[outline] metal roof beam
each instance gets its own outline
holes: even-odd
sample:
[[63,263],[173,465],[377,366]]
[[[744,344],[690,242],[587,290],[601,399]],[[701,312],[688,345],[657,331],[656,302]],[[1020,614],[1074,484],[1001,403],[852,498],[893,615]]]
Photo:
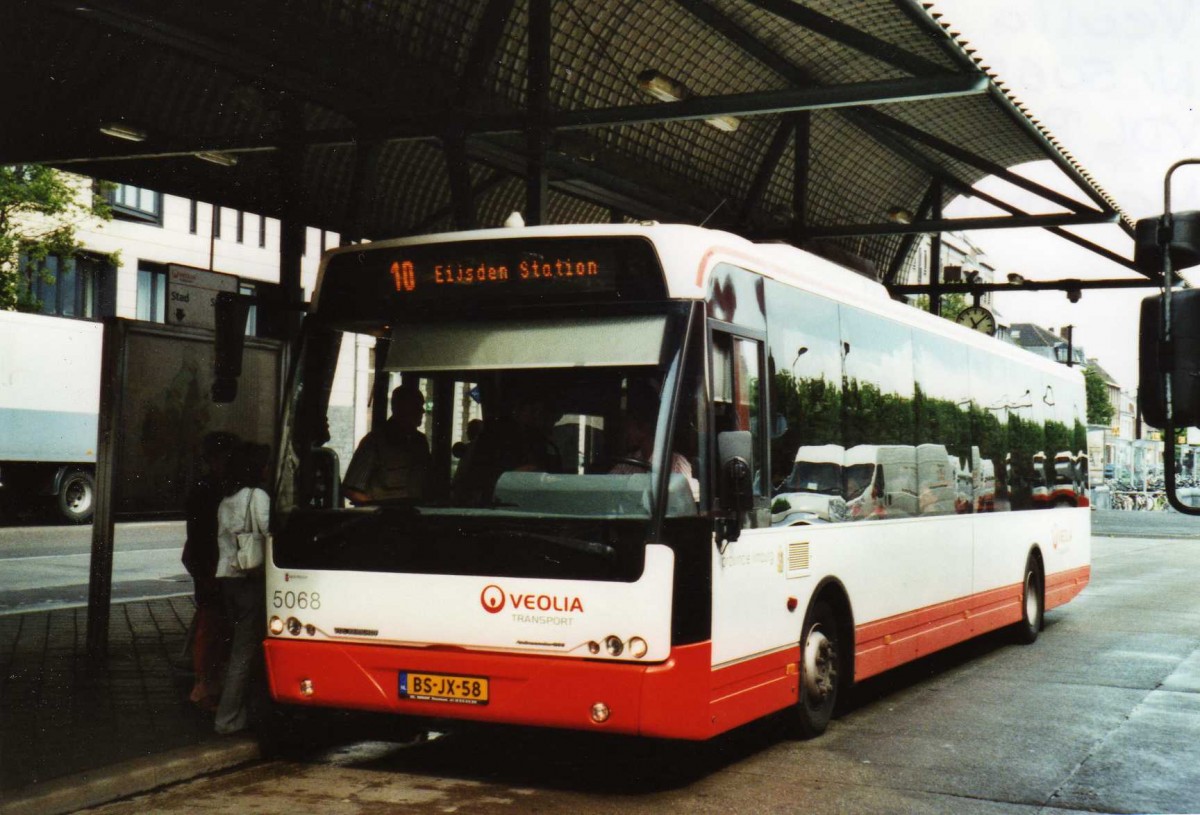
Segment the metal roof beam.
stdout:
[[[885,286],[891,286],[916,242],[919,233],[911,233],[904,236],[891,264],[882,281]],[[920,204],[915,217],[919,222],[927,219],[933,207],[935,196],[941,194],[941,185],[935,182],[927,191]]]
[[[912,148],[910,144],[902,141],[893,133],[871,125],[858,116],[861,111],[845,111],[844,116],[858,125],[867,135],[899,157],[908,161],[934,178],[939,178],[964,195],[977,198],[1015,216],[1027,216],[1029,213],[980,190],[960,179],[948,170]],[[1046,226],[1047,231],[1127,268],[1141,273],[1130,260],[1092,242],[1068,232],[1057,226]]]
[[[282,64],[279,60],[255,56],[250,52],[182,27],[140,14],[128,8],[127,4],[102,0],[89,0],[86,6],[73,0],[53,0],[55,9],[78,19],[86,13],[86,19],[196,58],[210,65],[227,70],[249,82],[263,83],[300,98],[306,99],[335,111],[343,111],[352,105],[342,76],[337,83],[330,83],[311,72]],[[363,102],[367,98],[363,87]]]
[[755,176],[750,185],[737,217],[737,224],[742,225],[747,223],[754,209],[761,201],[769,183],[782,157],[795,126],[794,122],[786,118],[777,126],[774,136],[765,153]]
[[[695,98],[678,101],[599,109],[567,111],[549,114],[545,124],[553,132],[605,127],[705,119],[721,115],[746,116],[871,105],[986,93],[986,78],[950,76],[876,81],[833,86],[799,88]],[[343,128],[298,134],[271,134],[276,137],[224,141],[200,137],[189,143],[183,141],[154,150],[146,150],[146,145],[114,146],[113,153],[102,160],[165,158],[183,156],[202,151],[242,153],[275,149],[284,140],[314,146],[344,145],[356,141],[360,130]],[[420,119],[373,129],[372,136],[390,141],[435,140],[445,136],[447,118],[455,119],[455,131],[469,136],[526,134],[531,123],[529,116],[523,113],[486,116],[440,112]],[[60,165],[80,161],[77,157],[15,159]]]
[[[1155,287],[1156,283],[1143,279],[1118,279],[1096,280],[1064,279],[1049,281],[1025,281],[1018,283],[941,283],[940,288],[943,293],[957,293],[970,294],[990,292],[1042,291],[1047,290],[1077,291],[1088,289],[1114,289]],[[928,293],[928,285],[910,284],[890,286],[890,292],[894,295],[915,295]]]
[[[552,151],[546,155],[550,188],[605,206],[618,208],[632,217],[695,223],[703,219],[708,211],[690,202],[689,191],[681,184],[677,190],[664,190],[661,185],[652,186],[640,183],[626,174],[618,174]],[[475,139],[466,143],[467,154],[471,159],[520,176],[526,173],[526,156],[523,149],[506,146],[493,140]]]
[[[1023,112],[1006,93],[993,85],[988,92],[1001,111],[1026,132],[1042,147],[1048,159],[1055,163],[1086,195],[1103,208],[1111,207],[1105,196],[1072,159],[1067,158],[1050,136],[1031,120],[1030,116]],[[924,29],[929,35],[930,40],[951,60],[966,71],[979,70],[970,56],[954,42],[944,27],[930,16],[918,0],[893,0],[893,4],[916,25]],[[1133,238],[1133,226],[1123,218],[1118,221],[1119,227]]]
[[493,63],[504,33],[505,27],[512,12],[515,0],[490,0],[484,10],[467,58],[464,62],[464,69],[459,81],[455,101],[457,107],[465,108],[473,101],[480,90],[487,70]]
[[892,223],[857,224],[823,227],[816,226],[808,228],[807,235],[814,238],[831,237],[894,235],[1027,227],[1040,227],[1105,223],[1113,223],[1118,217],[1116,213],[1070,213],[1062,214],[935,219],[908,224]]
[[[875,110],[862,110],[859,115],[878,125],[940,152],[954,159],[970,165],[1059,205],[1075,211],[1098,211],[1085,204],[1014,173],[1003,167],[907,123]],[[1114,211],[1107,204],[1102,211]]]
[[[809,110],[871,105],[980,94],[986,92],[988,82],[984,76],[949,76],[873,81],[833,86],[798,88],[694,98],[678,101],[609,108],[559,112],[550,117],[550,126],[556,130],[566,130],[713,118],[720,115],[749,116]],[[481,120],[467,127],[477,133],[513,131],[511,117],[499,117],[491,121]]]
[[942,75],[954,73],[951,69],[907,51],[895,45],[790,0],[749,0],[753,5],[820,35],[858,51],[867,56],[881,61],[915,76]]

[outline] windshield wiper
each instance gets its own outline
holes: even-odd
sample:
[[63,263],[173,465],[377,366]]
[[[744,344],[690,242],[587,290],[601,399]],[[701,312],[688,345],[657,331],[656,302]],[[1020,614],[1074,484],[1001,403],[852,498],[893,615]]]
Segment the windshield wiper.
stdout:
[[465,537],[482,538],[494,538],[528,540],[546,543],[574,551],[610,560],[614,559],[617,551],[610,545],[598,542],[577,538],[526,531],[508,530],[464,531],[460,533]]

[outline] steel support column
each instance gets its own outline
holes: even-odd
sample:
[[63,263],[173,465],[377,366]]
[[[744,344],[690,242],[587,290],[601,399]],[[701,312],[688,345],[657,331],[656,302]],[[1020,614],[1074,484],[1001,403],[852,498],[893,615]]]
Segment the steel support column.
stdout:
[[[941,315],[941,260],[942,240],[940,231],[932,233],[930,243],[930,255],[929,312],[937,317]],[[931,220],[942,220],[942,208],[943,188],[940,180],[935,180],[932,185],[931,208]]]
[[525,222],[530,225],[545,224],[548,200],[548,179],[546,157],[549,139],[548,121],[549,113],[550,43],[552,33],[551,18],[551,0],[530,0],[528,11],[527,117],[526,124],[527,154]]
[[350,194],[345,233],[341,235],[340,245],[348,245],[355,240],[360,240],[366,237],[367,216],[375,202],[376,181],[378,174],[379,159],[384,145],[383,141],[376,139],[358,141],[355,146],[355,163],[353,180]]
[[800,245],[806,237],[807,221],[807,206],[809,181],[812,114],[808,110],[793,115],[794,131],[794,160],[792,193],[793,215],[790,240],[796,245]]
[[445,139],[443,152],[449,182],[454,229],[467,230],[478,228],[474,195],[471,184],[470,169],[465,146],[465,140],[460,134]]
[[126,322],[115,318],[105,320],[102,345],[100,401],[95,479],[96,503],[92,524],[92,540],[89,564],[89,581],[86,632],[86,649],[88,657],[93,663],[103,662],[107,657],[111,599],[113,555],[115,530],[113,515],[116,463],[122,406],[126,385],[124,345],[126,334]]

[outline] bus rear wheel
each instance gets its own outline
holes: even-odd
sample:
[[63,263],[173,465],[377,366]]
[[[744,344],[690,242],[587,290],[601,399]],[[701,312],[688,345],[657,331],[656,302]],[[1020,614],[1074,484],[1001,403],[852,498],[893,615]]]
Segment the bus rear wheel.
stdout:
[[1022,594],[1022,618],[1014,630],[1018,643],[1031,644],[1036,641],[1043,625],[1044,612],[1043,577],[1040,562],[1032,553],[1028,559],[1025,567]]
[[800,690],[794,716],[797,733],[802,738],[813,738],[825,732],[834,711],[842,678],[842,655],[836,615],[827,601],[819,600],[810,607],[805,621],[800,650]]

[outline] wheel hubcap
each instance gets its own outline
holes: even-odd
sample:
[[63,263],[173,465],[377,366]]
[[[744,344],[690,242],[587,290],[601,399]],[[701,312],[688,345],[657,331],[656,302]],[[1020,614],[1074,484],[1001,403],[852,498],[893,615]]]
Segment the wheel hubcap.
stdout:
[[814,628],[809,634],[805,643],[803,668],[805,688],[809,697],[818,703],[824,701],[834,690],[837,677],[837,663],[834,643],[818,629]]
[[1028,573],[1025,583],[1025,609],[1026,621],[1031,625],[1036,623],[1038,610],[1038,601],[1036,589],[1036,584],[1033,573]]
[[69,485],[66,491],[66,503],[72,510],[77,512],[85,510],[90,507],[90,494],[85,484],[76,482]]

